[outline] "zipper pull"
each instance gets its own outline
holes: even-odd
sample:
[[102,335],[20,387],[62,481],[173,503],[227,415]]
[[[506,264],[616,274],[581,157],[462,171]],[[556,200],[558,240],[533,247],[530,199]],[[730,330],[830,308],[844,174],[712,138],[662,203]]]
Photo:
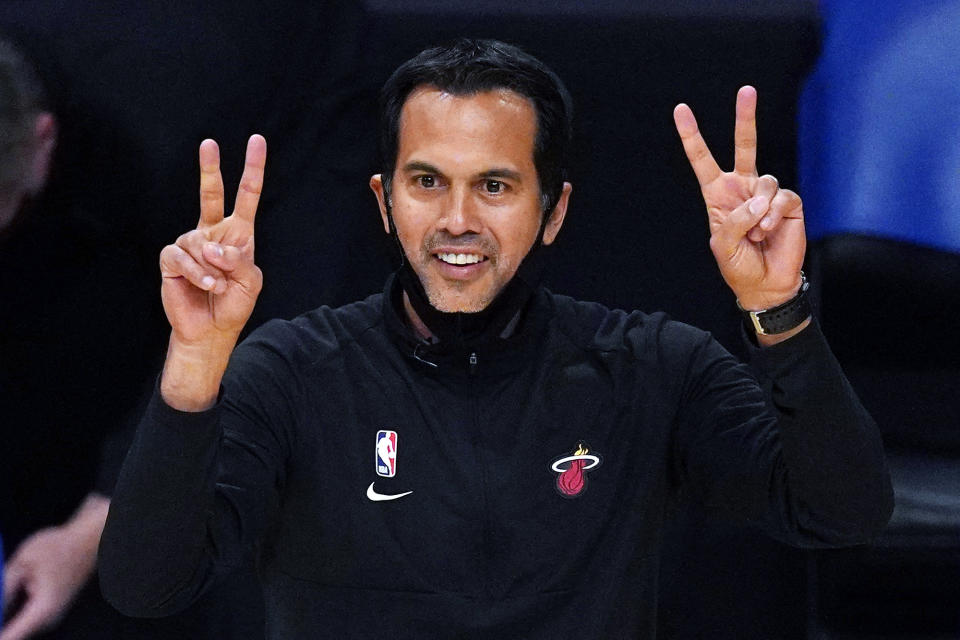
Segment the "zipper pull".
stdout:
[[419,356],[418,353],[419,350],[424,343],[419,341],[414,348],[412,355],[413,358],[422,363],[434,368],[438,368],[438,365]]
[[469,370],[471,374],[475,373],[476,368],[478,360],[475,351],[469,355]]

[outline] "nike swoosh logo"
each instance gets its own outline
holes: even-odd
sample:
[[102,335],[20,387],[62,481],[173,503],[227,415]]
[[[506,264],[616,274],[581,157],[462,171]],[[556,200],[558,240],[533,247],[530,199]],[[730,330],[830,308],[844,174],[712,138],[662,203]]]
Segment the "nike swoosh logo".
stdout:
[[382,494],[375,491],[374,486],[375,482],[372,482],[367,489],[366,495],[369,500],[374,501],[388,501],[397,499],[413,493],[411,490],[400,494]]

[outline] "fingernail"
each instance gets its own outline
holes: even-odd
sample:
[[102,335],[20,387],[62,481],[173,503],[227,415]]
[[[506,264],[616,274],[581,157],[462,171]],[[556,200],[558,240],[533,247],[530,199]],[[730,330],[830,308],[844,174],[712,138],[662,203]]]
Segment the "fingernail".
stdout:
[[220,245],[210,242],[207,246],[211,248],[218,256],[222,257],[225,254],[223,249]]
[[761,221],[760,225],[764,230],[768,230],[772,228],[773,224],[773,222],[771,218],[767,217]]
[[754,215],[759,214],[766,210],[767,206],[767,198],[762,196],[761,196],[754,199],[749,205],[749,209]]
[[210,290],[216,283],[215,279],[209,275],[202,278],[201,282],[202,286],[206,290]]

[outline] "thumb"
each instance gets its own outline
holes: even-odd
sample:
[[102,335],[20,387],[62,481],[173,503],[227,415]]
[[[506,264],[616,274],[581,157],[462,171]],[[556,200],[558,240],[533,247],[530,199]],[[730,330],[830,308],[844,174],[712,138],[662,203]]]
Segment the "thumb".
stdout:
[[53,613],[54,609],[51,605],[49,595],[40,595],[30,594],[16,615],[6,623],[0,634],[0,640],[25,640],[37,632],[50,626],[55,620]]
[[262,273],[253,260],[253,247],[254,241],[251,236],[243,246],[239,247],[221,243],[208,243],[202,248],[204,258],[212,265],[218,268],[239,284],[245,289],[258,291],[262,283]]
[[719,256],[729,257],[733,255],[743,239],[752,228],[758,224],[770,207],[770,199],[765,196],[757,196],[747,200],[731,212],[723,222],[715,229],[711,240],[711,244]]
[[11,606],[15,594],[21,590],[24,582],[25,573],[20,564],[15,560],[5,566],[2,583],[3,587],[2,593],[3,611],[6,612]]

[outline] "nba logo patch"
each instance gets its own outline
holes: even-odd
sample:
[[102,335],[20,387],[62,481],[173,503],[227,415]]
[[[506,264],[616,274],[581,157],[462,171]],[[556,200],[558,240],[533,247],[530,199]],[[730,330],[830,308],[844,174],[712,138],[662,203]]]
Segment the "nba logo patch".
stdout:
[[396,468],[397,446],[398,437],[396,431],[385,430],[381,430],[377,433],[375,454],[376,466],[376,472],[379,476],[386,477],[394,477],[396,474]]

